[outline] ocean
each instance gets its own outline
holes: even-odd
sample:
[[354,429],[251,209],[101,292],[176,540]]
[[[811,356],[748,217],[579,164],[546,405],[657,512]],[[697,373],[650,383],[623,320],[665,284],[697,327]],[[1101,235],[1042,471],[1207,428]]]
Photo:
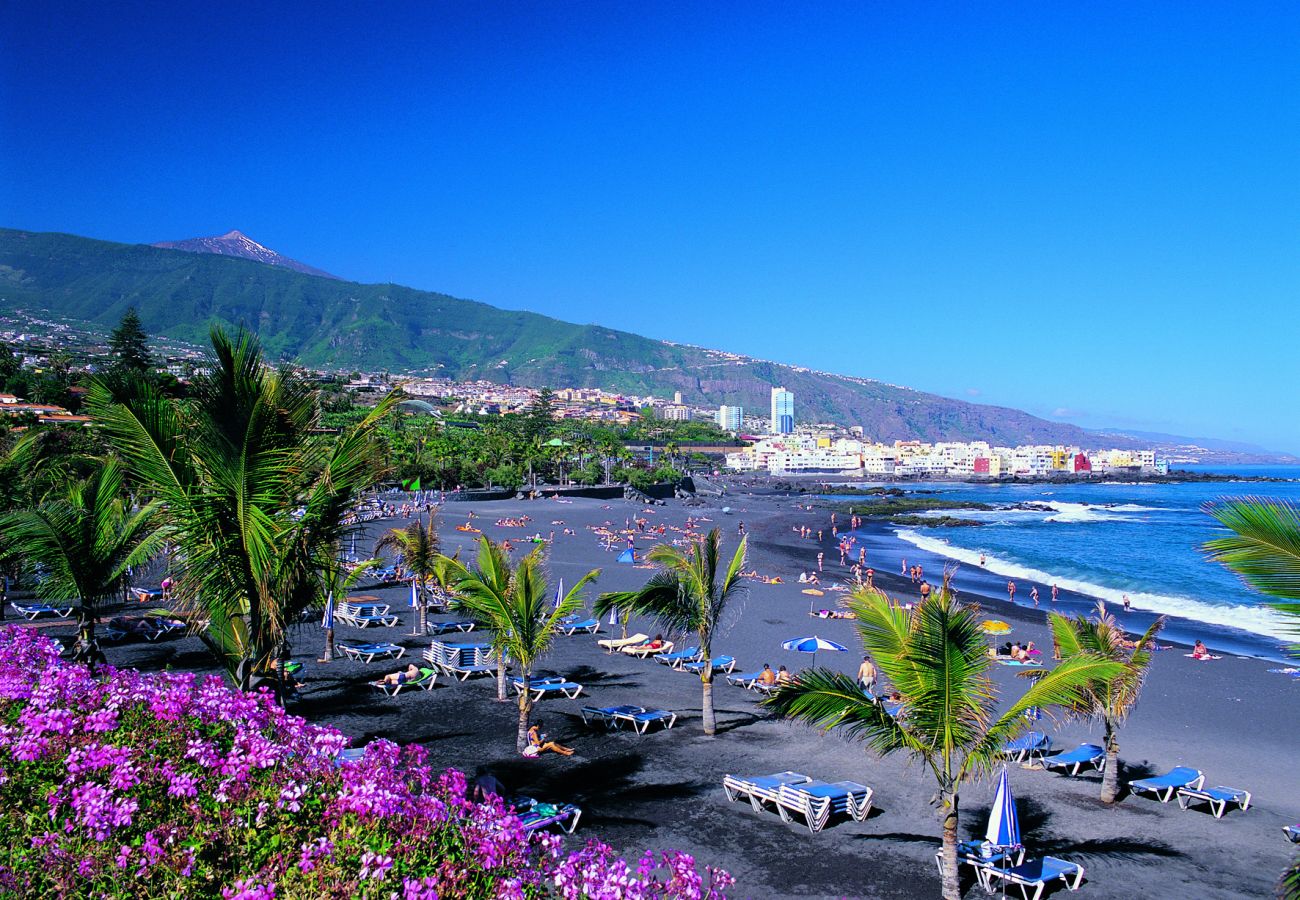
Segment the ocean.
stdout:
[[[1222,530],[1201,509],[1206,502],[1247,495],[1300,502],[1300,467],[1243,466],[1234,468],[1186,467],[1219,473],[1297,479],[1292,481],[1187,483],[979,484],[937,483],[892,486],[938,498],[995,505],[995,510],[945,510],[939,513],[983,522],[979,527],[896,528],[897,537],[915,547],[913,562],[925,564],[927,578],[935,582],[946,560],[960,564],[954,586],[1006,598],[1006,580],[1017,582],[1016,605],[1032,608],[1031,587],[1038,586],[1041,609],[1051,608],[1050,586],[1104,600],[1118,614],[1123,596],[1128,595],[1134,612],[1123,618],[1130,630],[1143,630],[1155,615],[1170,615],[1164,637],[1186,643],[1200,638],[1228,653],[1282,659],[1286,643],[1298,639],[1292,623],[1262,602],[1263,597],[1222,566],[1208,560],[1199,547]],[[1083,600],[1057,604],[1065,612],[1077,612]],[[876,564],[891,564],[887,556]],[[1030,503],[1037,508],[1015,508]]]

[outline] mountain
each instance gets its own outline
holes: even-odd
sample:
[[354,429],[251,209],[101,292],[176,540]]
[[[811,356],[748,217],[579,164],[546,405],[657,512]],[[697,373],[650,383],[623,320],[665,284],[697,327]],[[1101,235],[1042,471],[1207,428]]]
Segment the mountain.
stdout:
[[149,332],[204,344],[210,323],[247,324],[257,330],[270,356],[324,368],[398,371],[463,379],[478,378],[530,386],[587,387],[665,397],[680,390],[686,403],[742,405],[752,412],[768,410],[772,385],[783,385],[796,394],[796,419],[862,425],[867,436],[878,439],[983,440],[1009,445],[1044,442],[1096,446],[1102,439],[1076,426],[1050,422],[1013,409],[973,404],[874,380],[839,375],[648,338],[597,325],[576,325],[532,313],[502,310],[486,304],[390,284],[365,285],[306,274],[252,260],[141,245],[125,245],[67,235],[0,229],[0,309],[40,310],[111,327],[134,305]]
[[204,253],[243,258],[309,275],[339,280],[336,276],[284,256],[258,243],[236,229],[219,236],[173,241],[158,242],[151,245],[158,248],[178,250],[195,253]]

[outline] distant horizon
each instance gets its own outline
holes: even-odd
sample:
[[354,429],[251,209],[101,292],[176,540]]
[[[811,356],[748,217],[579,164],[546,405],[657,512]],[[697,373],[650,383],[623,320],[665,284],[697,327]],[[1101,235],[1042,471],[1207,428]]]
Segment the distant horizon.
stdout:
[[140,244],[241,231],[280,253],[352,281],[419,286],[492,305],[809,366],[1080,425],[1222,438],[1300,453],[1300,419],[1287,414],[1300,370],[1292,340],[1300,330],[1296,160],[1300,23],[1291,5],[996,8],[827,4],[795,9],[779,3],[638,6],[484,4],[330,9],[289,2],[258,10],[258,26],[187,3],[109,9],[56,0],[0,7],[8,52],[1,57],[0,218],[27,227]]

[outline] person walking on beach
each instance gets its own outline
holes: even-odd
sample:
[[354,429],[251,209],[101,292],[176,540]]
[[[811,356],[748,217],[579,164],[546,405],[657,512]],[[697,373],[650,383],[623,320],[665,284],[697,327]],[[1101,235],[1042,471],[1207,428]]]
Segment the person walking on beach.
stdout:
[[821,550],[817,554],[817,560],[818,572],[823,572],[823,560],[824,554]]
[[1125,613],[1131,612],[1131,602],[1127,594],[1124,594],[1122,600],[1123,609]]
[[864,655],[863,660],[859,667],[857,681],[860,688],[868,695],[874,695],[874,691],[877,677],[877,670],[869,655]]
[[923,602],[928,599],[931,593],[931,587],[928,582],[923,580],[920,584],[920,597]]
[[900,575],[907,576],[909,572],[906,559],[904,557],[902,560]]
[[738,522],[738,536],[743,538],[745,534],[745,526],[743,521]]
[[1051,600],[1053,603],[1057,602],[1059,594],[1059,590],[1058,586],[1054,583],[1051,587]]
[[873,580],[874,580],[874,568],[866,568],[866,583],[868,588],[874,588]]
[[1035,584],[1031,589],[1031,599],[1033,603],[1036,608],[1039,604],[1039,593],[1038,589]]
[[863,548],[859,548],[858,563],[861,565],[865,565],[865,547],[861,547]]
[[986,556],[983,552],[980,555],[979,565],[982,567],[986,565]]
[[1009,580],[1007,584],[1007,589],[1011,604],[1015,602],[1016,585],[1014,581]]

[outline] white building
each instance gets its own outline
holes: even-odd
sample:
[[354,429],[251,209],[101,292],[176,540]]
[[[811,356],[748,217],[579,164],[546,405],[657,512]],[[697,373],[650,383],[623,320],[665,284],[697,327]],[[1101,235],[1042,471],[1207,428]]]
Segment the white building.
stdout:
[[738,406],[720,405],[717,414],[717,424],[723,431],[736,432],[741,430],[743,421],[743,407]]
[[770,433],[776,435],[784,435],[794,433],[794,395],[783,387],[779,386],[771,389],[771,416]]

